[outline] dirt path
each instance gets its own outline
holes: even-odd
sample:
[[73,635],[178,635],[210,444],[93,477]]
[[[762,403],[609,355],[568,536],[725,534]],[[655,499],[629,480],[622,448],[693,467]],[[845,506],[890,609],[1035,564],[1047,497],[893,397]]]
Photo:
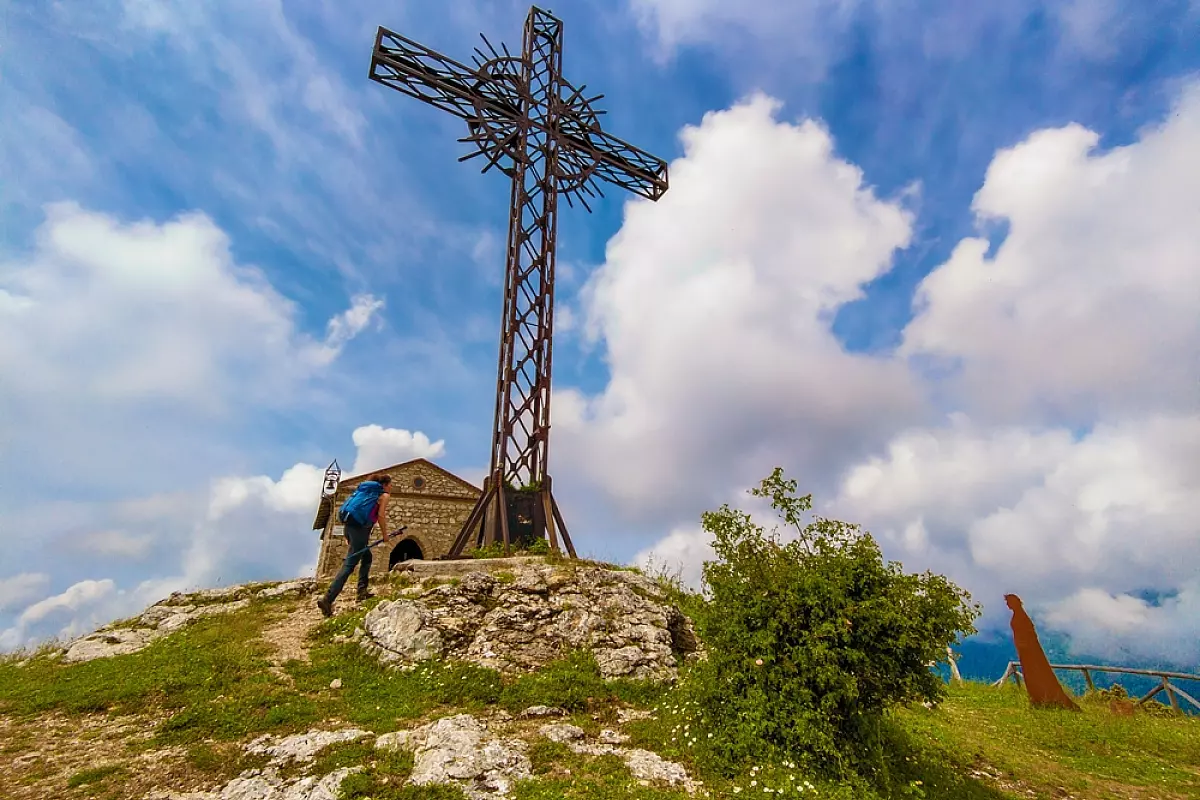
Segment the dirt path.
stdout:
[[286,682],[291,683],[293,678],[282,668],[284,664],[293,659],[307,663],[310,659],[307,636],[323,620],[321,613],[311,598],[305,598],[293,610],[263,630],[261,638],[272,647],[270,671]]

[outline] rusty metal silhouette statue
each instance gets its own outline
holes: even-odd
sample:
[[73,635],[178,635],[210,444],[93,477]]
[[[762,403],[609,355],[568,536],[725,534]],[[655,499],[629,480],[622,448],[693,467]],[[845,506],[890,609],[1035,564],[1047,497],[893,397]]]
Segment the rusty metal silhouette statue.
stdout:
[[1024,683],[1032,705],[1036,707],[1055,707],[1078,711],[1082,710],[1066,693],[1059,682],[1039,641],[1033,622],[1023,607],[1021,599],[1016,594],[1005,594],[1005,601],[1012,611],[1011,628]]

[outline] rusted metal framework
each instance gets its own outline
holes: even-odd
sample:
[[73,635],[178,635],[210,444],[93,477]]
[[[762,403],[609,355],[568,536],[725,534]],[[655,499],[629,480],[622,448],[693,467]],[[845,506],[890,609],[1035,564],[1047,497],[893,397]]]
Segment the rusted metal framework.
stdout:
[[576,554],[551,488],[548,461],[556,230],[559,195],[590,210],[588,199],[603,196],[600,183],[609,183],[655,201],[668,189],[666,162],[602,131],[594,104],[603,96],[585,97],[585,86],[574,87],[562,77],[563,22],[534,6],[526,19],[521,56],[514,56],[502,44],[499,51],[484,37],[470,68],[383,27],[377,33],[369,78],[460,117],[467,122],[468,135],[460,140],[475,149],[458,160],[484,156],[483,173],[495,167],[511,179],[511,199],[491,462],[482,494],[447,557],[459,557],[472,539],[476,547],[502,541],[507,553],[510,543],[547,538],[552,549],[560,551],[559,535],[571,557]]

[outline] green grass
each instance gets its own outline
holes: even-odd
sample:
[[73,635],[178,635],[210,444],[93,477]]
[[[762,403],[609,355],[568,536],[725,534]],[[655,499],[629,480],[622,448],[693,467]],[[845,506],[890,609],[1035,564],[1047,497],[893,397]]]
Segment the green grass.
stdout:
[[318,704],[283,687],[267,670],[266,646],[255,639],[271,618],[265,603],[257,602],[242,611],[201,620],[179,632],[160,639],[140,652],[76,664],[66,664],[42,654],[20,667],[12,658],[0,662],[0,713],[26,719],[51,710],[74,715],[92,713],[169,715],[157,726],[155,744],[183,744],[207,739],[235,740],[263,730],[299,729],[325,718]]
[[189,766],[202,773],[215,783],[230,780],[244,770],[263,767],[267,760],[267,756],[247,754],[239,743],[229,742],[196,742],[188,746],[183,759]]
[[67,782],[68,788],[76,788],[101,782],[109,778],[123,773],[125,769],[121,764],[110,764],[83,770],[72,774]]
[[1083,713],[1032,709],[1021,689],[1012,685],[1000,688],[970,683],[951,689],[948,699],[938,710],[908,709],[894,715],[901,728],[939,752],[961,769],[982,760],[1015,777],[1042,796],[1052,797],[1063,789],[1090,799],[1142,797],[1157,800],[1200,797],[1200,718],[1179,716],[1165,717],[1143,713],[1128,717],[1113,715],[1105,702],[1082,699]]
[[[131,751],[184,744],[186,764],[218,784],[265,759],[245,755],[241,744],[261,733],[288,734],[337,721],[383,733],[446,713],[482,713],[499,706],[515,714],[532,704],[564,707],[569,720],[592,735],[615,724],[618,707],[656,708],[657,718],[625,724],[631,747],[642,747],[681,764],[718,797],[819,797],[837,800],[1005,800],[1061,797],[1068,792],[1082,800],[1181,800],[1200,797],[1200,719],[1140,713],[1132,717],[1115,717],[1101,699],[1083,699],[1083,713],[1032,710],[1019,687],[954,686],[939,709],[902,708],[889,715],[879,772],[868,783],[831,784],[791,761],[726,766],[710,749],[702,711],[687,701],[683,689],[646,682],[603,679],[592,656],[574,651],[535,673],[505,676],[494,670],[459,662],[430,662],[411,670],[387,669],[343,637],[352,633],[376,601],[318,624],[313,636],[310,662],[287,664],[292,686],[271,675],[260,633],[278,611],[294,607],[292,602],[257,601],[241,612],[204,619],[133,654],[79,664],[64,664],[42,651],[18,667],[16,658],[0,659],[0,713],[23,722],[0,747],[7,759],[35,746],[28,728],[41,713],[151,715],[155,727],[151,740],[134,742]],[[683,800],[684,790],[640,786],[619,758],[576,755],[563,745],[534,736],[528,752],[536,778],[514,786],[513,800],[564,798]],[[461,800],[456,787],[405,785],[412,768],[412,754],[376,752],[368,742],[334,745],[319,754],[314,769],[320,775],[342,767],[364,767],[343,783],[346,800]],[[89,794],[114,791],[127,767],[117,762],[71,774],[67,786]],[[54,771],[34,764],[19,780],[28,785],[47,779]],[[340,690],[328,688],[334,677],[343,681]],[[971,777],[980,770],[997,777]]]
[[[613,800],[629,798],[636,800],[683,800],[692,796],[681,789],[667,789],[639,785],[620,758],[612,755],[594,756],[582,756],[574,754],[564,746],[549,742],[536,742],[531,746],[530,759],[539,778],[516,782],[510,796],[515,800],[556,800],[560,798],[585,800]],[[547,760],[553,756],[559,757],[558,768],[552,773]]]

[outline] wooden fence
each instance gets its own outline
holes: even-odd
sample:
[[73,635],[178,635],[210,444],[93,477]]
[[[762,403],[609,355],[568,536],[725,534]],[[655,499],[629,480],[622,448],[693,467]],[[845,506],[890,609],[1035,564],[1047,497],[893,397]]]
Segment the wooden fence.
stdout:
[[[1160,684],[1137,701],[1135,705],[1142,705],[1156,696],[1161,692],[1165,692],[1173,709],[1177,711],[1181,711],[1178,698],[1183,698],[1200,712],[1200,702],[1195,698],[1175,684],[1171,683],[1171,679],[1180,680],[1200,681],[1200,675],[1121,667],[1086,665],[1072,665],[1051,664],[1051,669],[1081,671],[1089,691],[1096,691],[1092,676],[1092,672],[1101,672],[1140,675],[1160,678]],[[1010,661],[1003,676],[992,686],[1000,686],[1011,677],[1019,686],[1023,679],[1019,662]]]

